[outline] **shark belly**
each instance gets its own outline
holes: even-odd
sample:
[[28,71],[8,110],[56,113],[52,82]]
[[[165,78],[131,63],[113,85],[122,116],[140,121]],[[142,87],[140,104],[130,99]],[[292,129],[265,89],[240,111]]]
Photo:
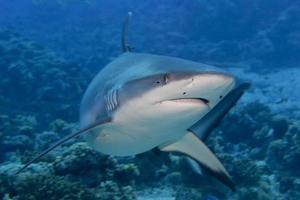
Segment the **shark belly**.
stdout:
[[179,105],[175,102],[169,102],[162,105],[160,105],[155,108],[150,110],[139,108],[134,108],[135,112],[130,105],[125,106],[118,111],[114,116],[113,122],[100,127],[92,131],[87,138],[88,143],[96,150],[108,155],[125,156],[135,155],[149,150],[160,145],[178,140],[186,134],[186,130],[208,112],[207,106],[194,104],[185,105]]
[[105,154],[119,156],[127,156],[139,154],[149,150],[153,148],[159,144],[163,138],[159,137],[153,137],[153,132],[156,131],[152,129],[150,130],[141,130],[141,128],[137,126],[127,127],[123,125],[116,124],[112,124],[106,127],[100,131],[95,138],[92,146],[97,150]]

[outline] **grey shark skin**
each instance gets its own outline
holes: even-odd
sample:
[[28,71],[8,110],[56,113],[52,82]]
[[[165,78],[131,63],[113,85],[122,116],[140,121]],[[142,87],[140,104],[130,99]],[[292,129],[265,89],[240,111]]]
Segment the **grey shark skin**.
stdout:
[[224,116],[238,100],[250,85],[246,83],[238,83],[235,77],[215,67],[174,57],[128,52],[132,49],[127,45],[123,34],[122,47],[125,52],[101,70],[89,85],[83,97],[80,108],[80,131],[71,134],[44,151],[22,167],[17,173],[19,173],[41,157],[68,140],[79,135],[84,135],[88,144],[96,150],[105,154],[120,156],[127,156],[139,154],[155,148],[162,151],[179,153],[188,156],[193,166],[198,163],[216,178],[235,191],[235,187],[228,173],[221,163],[203,142]]

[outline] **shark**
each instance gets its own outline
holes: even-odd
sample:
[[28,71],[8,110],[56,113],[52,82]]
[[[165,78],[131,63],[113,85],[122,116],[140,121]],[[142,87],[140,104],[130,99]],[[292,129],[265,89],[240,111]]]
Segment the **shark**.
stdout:
[[225,185],[234,191],[235,185],[231,177],[221,162],[211,150],[204,144],[207,138],[250,86],[248,82],[243,81],[219,68],[205,64],[179,58],[159,55],[132,52],[132,48],[128,45],[126,36],[131,13],[129,13],[123,25],[121,42],[123,53],[100,71],[91,82],[83,96],[80,107],[80,127],[79,131],[72,133],[45,150],[23,166],[17,173],[19,173],[43,156],[72,138],[83,135],[90,146],[97,151],[106,154],[116,156],[133,156],[154,149],[164,152],[177,153],[187,157],[192,166],[200,166]]

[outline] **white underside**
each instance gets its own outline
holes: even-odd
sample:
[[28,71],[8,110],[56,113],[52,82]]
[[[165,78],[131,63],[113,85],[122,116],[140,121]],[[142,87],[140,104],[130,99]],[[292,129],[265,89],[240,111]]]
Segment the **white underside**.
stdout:
[[203,103],[190,101],[184,101],[180,102],[176,101],[168,101],[160,103],[154,106],[151,106],[148,111],[147,108],[138,106],[139,102],[135,102],[133,101],[119,109],[115,114],[113,122],[99,127],[95,129],[90,133],[88,135],[87,140],[93,148],[105,154],[121,156],[126,156],[138,154],[149,150],[157,146],[175,141],[182,137],[186,134],[186,130],[209,111],[208,106]]

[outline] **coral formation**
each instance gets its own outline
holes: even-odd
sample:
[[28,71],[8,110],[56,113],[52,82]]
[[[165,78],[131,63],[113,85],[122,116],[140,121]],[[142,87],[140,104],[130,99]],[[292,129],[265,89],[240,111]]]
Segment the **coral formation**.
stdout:
[[95,199],[92,193],[88,191],[85,187],[78,183],[66,181],[66,178],[50,175],[32,175],[21,178],[21,180],[13,181],[11,177],[3,177],[1,176],[0,180],[2,192],[0,194],[5,195],[3,194],[8,194],[11,198],[15,199],[26,200],[30,199],[35,200],[46,199],[55,200],[59,199],[66,200],[93,200]]
[[135,200],[136,198],[136,196],[131,186],[121,186],[116,183],[112,181],[105,181],[100,184],[99,192],[98,195],[100,199],[107,200]]
[[[138,17],[134,19],[139,26],[134,26],[135,31],[131,33],[135,45],[138,50],[144,52],[157,52],[165,54],[185,57],[194,60],[200,60],[224,66],[240,65],[247,66],[254,66],[256,70],[263,70],[269,67],[276,68],[299,65],[299,14],[300,8],[299,3],[292,1],[258,1],[248,4],[241,0],[221,0],[214,2],[205,0],[199,1],[179,1],[165,0],[162,4],[160,0],[138,2],[131,0],[123,1],[85,0],[57,0],[53,1],[39,0],[33,0],[39,3],[40,12],[36,12],[35,6],[23,14],[25,19],[13,20],[9,21],[21,32],[42,42],[69,58],[80,61],[90,67],[98,68],[119,52],[119,33],[120,21],[123,17],[125,12],[133,9],[131,5],[135,5],[134,12]],[[0,17],[0,25],[9,23],[4,19],[10,19],[18,15],[13,12]],[[3,4],[15,11],[15,6],[12,1]],[[155,13],[145,8],[155,8]],[[107,16],[107,10],[111,10],[111,14]],[[265,12],[271,8],[272,12]],[[86,13],[92,13],[88,17]],[[52,8],[50,13],[48,7]],[[48,21],[42,24],[41,21]],[[144,23],[148,25],[139,25]]]
[[[36,115],[38,114],[43,115],[43,119],[51,118],[51,120],[62,117],[73,119],[77,115],[73,112],[77,110],[78,102],[91,76],[88,70],[84,69],[77,64],[68,62],[59,58],[52,52],[35,43],[22,38],[18,35],[7,31],[0,31],[0,76],[3,77],[0,81],[1,106],[0,110],[9,109],[10,111],[21,111],[27,114],[30,113]],[[22,105],[18,102],[22,98]]]

